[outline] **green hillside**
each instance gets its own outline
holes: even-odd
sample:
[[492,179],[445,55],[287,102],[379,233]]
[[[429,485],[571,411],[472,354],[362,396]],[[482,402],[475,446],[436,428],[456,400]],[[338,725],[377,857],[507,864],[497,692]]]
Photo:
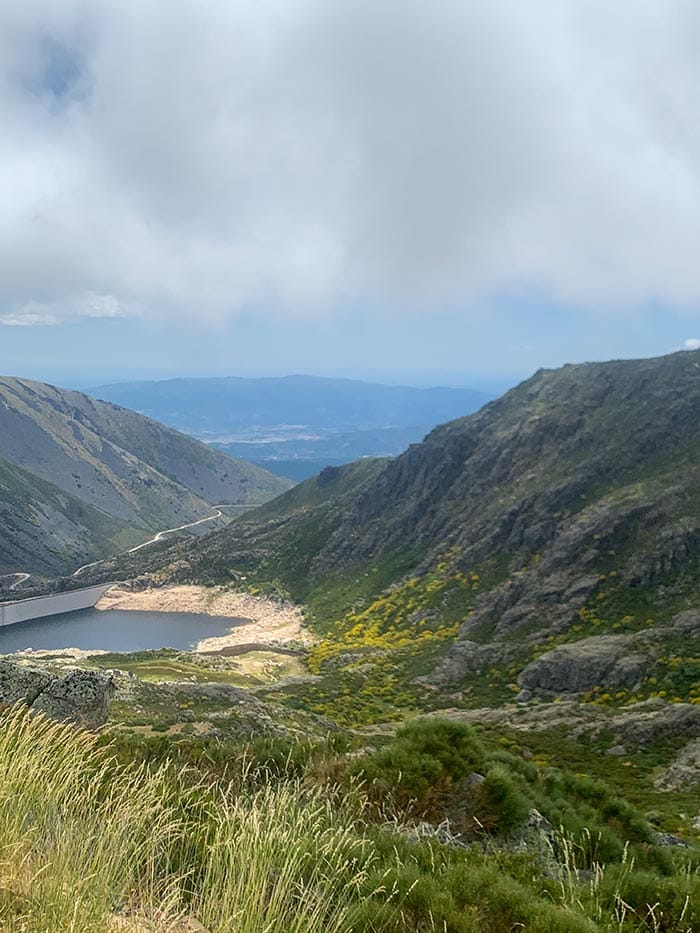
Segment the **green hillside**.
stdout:
[[106,556],[136,543],[142,538],[142,531],[124,521],[110,516],[65,493],[53,484],[0,459],[0,521],[3,531],[0,541],[0,575],[21,571],[49,575],[60,575],[68,567],[77,567],[90,557]]
[[212,503],[259,503],[289,488],[289,482],[252,465],[233,458],[137,414],[108,403],[94,401],[83,394],[20,379],[0,378],[0,512],[3,516],[3,540],[0,546],[0,572],[36,572],[48,577],[73,569],[81,562],[114,553],[148,538],[152,533],[210,515]]

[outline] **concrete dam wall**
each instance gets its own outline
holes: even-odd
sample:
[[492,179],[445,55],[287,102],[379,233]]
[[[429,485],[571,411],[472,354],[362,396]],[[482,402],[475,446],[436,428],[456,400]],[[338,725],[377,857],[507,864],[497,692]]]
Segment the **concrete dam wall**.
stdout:
[[0,626],[12,625],[21,622],[83,609],[92,608],[113,583],[107,583],[61,593],[4,603],[0,603]]

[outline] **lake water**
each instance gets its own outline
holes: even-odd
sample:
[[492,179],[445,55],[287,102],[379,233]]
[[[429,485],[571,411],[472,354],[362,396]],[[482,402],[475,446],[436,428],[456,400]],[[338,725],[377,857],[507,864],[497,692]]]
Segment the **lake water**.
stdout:
[[46,649],[77,648],[88,650],[102,649],[117,652],[137,651],[167,647],[185,650],[193,647],[202,639],[227,634],[232,628],[246,621],[238,618],[209,616],[205,614],[86,609],[0,627],[0,655],[31,648],[35,650]]

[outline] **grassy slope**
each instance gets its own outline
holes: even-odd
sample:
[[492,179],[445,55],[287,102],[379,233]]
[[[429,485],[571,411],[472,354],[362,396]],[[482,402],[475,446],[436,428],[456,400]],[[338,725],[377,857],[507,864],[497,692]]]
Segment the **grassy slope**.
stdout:
[[4,378],[0,380],[0,429],[4,462],[0,504],[4,518],[4,539],[0,548],[3,570],[41,571],[45,575],[62,573],[89,559],[102,557],[145,539],[152,532],[204,517],[209,513],[211,503],[230,502],[239,503],[260,502],[288,488],[289,483],[254,466],[232,458],[123,408],[93,401],[83,394],[23,380]]
[[125,522],[107,515],[59,489],[54,485],[5,461],[0,459],[0,510],[3,532],[0,542],[0,573],[11,573],[20,568],[25,571],[60,574],[78,565],[90,556],[105,556],[117,549],[123,549],[142,540],[143,532]]

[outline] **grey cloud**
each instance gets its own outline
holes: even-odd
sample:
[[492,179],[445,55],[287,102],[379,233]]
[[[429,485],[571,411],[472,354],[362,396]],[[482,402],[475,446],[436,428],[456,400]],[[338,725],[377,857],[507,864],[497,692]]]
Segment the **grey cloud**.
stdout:
[[115,313],[173,312],[215,321],[250,306],[295,314],[323,314],[350,302],[367,301],[378,307],[477,305],[500,293],[529,288],[558,301],[596,309],[625,308],[649,301],[671,302],[694,312],[700,297],[697,251],[700,238],[700,121],[698,117],[700,14],[689,0],[628,0],[612,5],[595,0],[470,0],[380,0],[316,0],[121,2],[102,0],[39,0],[0,10],[0,113],[5,131],[0,149],[0,323],[47,323],[96,313],[92,295]]

